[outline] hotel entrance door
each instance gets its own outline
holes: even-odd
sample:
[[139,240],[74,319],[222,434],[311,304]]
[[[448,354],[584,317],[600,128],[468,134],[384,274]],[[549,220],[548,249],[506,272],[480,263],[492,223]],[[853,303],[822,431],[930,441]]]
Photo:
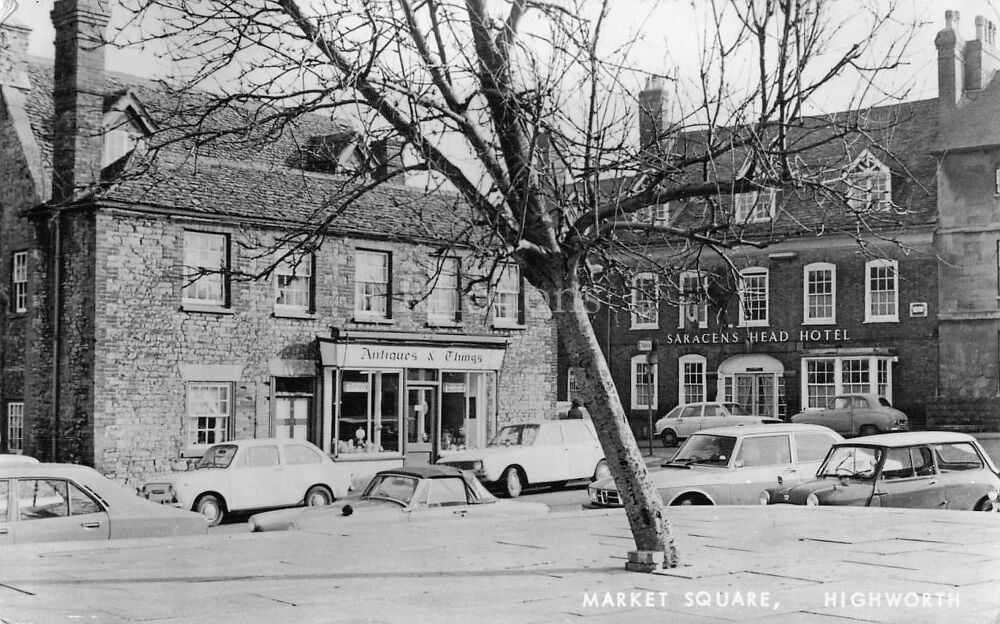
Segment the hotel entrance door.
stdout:
[[438,437],[439,422],[438,395],[438,386],[414,386],[410,385],[407,390],[406,415],[406,436],[407,444],[405,452],[407,465],[417,465],[433,463],[437,458],[437,449],[435,443]]

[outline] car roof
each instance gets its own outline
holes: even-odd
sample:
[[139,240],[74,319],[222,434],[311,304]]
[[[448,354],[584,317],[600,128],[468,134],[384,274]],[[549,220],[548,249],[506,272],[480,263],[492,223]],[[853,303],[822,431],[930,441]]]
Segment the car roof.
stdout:
[[846,445],[856,444],[861,445],[871,445],[889,447],[902,447],[923,444],[976,441],[974,437],[963,433],[947,431],[919,431],[917,432],[901,432],[871,435],[852,439],[839,444]]
[[710,405],[723,405],[728,406],[737,405],[739,404],[733,401],[701,401],[699,402],[695,402],[680,404],[670,409],[676,409],[676,407],[688,407]]
[[52,476],[57,475],[65,477],[87,477],[98,474],[94,469],[83,465],[73,464],[30,462],[9,463],[0,466],[0,478],[28,476]]
[[244,447],[268,445],[303,444],[313,446],[312,443],[302,440],[283,438],[253,438],[251,439],[245,439],[231,440],[214,444],[211,446],[234,445]]
[[790,423],[774,423],[768,424],[737,425],[704,429],[696,432],[691,435],[707,434],[733,436],[742,436],[763,433],[813,432],[818,433],[836,433],[831,429],[821,425]]
[[418,478],[436,478],[462,476],[462,470],[453,466],[441,465],[428,465],[424,466],[413,466],[390,469],[380,471],[375,475],[391,474],[408,476],[412,476]]

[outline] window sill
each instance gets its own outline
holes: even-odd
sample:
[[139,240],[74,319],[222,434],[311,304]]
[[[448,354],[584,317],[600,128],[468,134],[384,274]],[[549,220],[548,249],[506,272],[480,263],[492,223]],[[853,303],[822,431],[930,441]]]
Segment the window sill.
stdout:
[[231,315],[235,313],[234,308],[219,305],[188,303],[182,303],[180,310],[184,312],[203,313],[225,315]]
[[736,326],[739,328],[747,328],[751,329],[760,328],[769,328],[769,322],[755,322],[753,323],[740,323]]
[[521,324],[514,322],[505,322],[493,320],[492,324],[492,328],[498,330],[524,330],[528,328],[525,324]]
[[7,319],[14,319],[25,318],[29,315],[27,311],[18,311],[14,312],[7,312]]
[[804,320],[802,323],[803,326],[817,326],[832,325],[836,325],[836,319],[812,319],[810,320]]
[[866,319],[862,322],[865,324],[875,324],[898,323],[900,318],[896,317],[894,318],[882,318]]
[[425,326],[429,328],[462,328],[463,324],[459,321],[447,320],[432,320],[428,319]]
[[630,330],[658,330],[659,328],[658,324],[634,324],[630,326]]
[[387,325],[391,325],[395,324],[395,320],[390,318],[362,316],[355,315],[352,319],[352,322],[358,324]]
[[289,309],[281,309],[276,307],[273,311],[273,317],[278,318],[300,319],[307,320],[314,320],[318,318],[318,316],[315,312],[311,312],[303,310]]
[[383,460],[404,459],[403,455],[398,452],[393,452],[389,452],[369,453],[368,452],[346,453],[339,453],[331,458],[335,461],[376,461]]

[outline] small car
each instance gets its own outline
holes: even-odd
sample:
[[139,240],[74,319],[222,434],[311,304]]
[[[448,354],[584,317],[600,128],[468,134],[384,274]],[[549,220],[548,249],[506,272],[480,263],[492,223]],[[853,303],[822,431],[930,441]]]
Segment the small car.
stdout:
[[780,419],[747,414],[740,404],[732,402],[696,402],[677,406],[656,422],[654,427],[655,435],[662,440],[664,447],[672,447],[677,445],[680,439],[686,438],[694,432],[710,428],[746,424],[762,424],[781,423]]
[[[785,424],[747,425],[715,428],[693,434],[683,444],[672,459],[662,464],[663,469],[649,472],[649,477],[666,505],[681,505],[752,504],[757,501],[761,488],[776,482],[792,483],[812,477],[831,446],[844,439],[828,428],[812,425]],[[622,501],[614,480],[609,478],[589,485],[588,496],[592,507],[621,507]]]
[[892,407],[886,399],[873,394],[844,394],[832,398],[825,409],[817,410],[809,409],[792,416],[791,422],[824,425],[836,431],[845,437],[864,436],[908,430],[908,418],[905,413]]
[[272,531],[293,529],[312,530],[335,529],[347,522],[362,526],[382,522],[398,522],[504,516],[534,516],[548,513],[550,508],[540,503],[527,503],[497,500],[470,472],[447,466],[424,466],[380,471],[371,480],[359,500],[342,501],[326,507],[273,511],[253,515],[248,521],[252,532]]
[[830,505],[995,511],[1000,482],[995,466],[974,437],[962,433],[933,431],[884,434],[862,437],[833,445],[814,479],[800,483],[768,488],[760,493],[759,504]]
[[140,494],[149,500],[195,511],[204,515],[211,526],[218,525],[228,513],[304,505],[310,506],[327,505],[349,493],[351,478],[350,467],[336,463],[317,447],[306,441],[287,439],[263,438],[246,440],[237,440],[211,446],[190,470],[155,477],[140,488]]
[[447,465],[471,471],[489,488],[498,490],[507,497],[516,498],[528,485],[553,484],[560,485],[572,480],[587,479],[597,480],[610,476],[610,471],[591,420],[586,419],[564,419],[503,426],[485,448],[459,451],[438,460],[438,465]]
[[157,537],[206,534],[208,522],[200,515],[151,503],[108,479],[89,467],[71,464],[41,463],[36,461],[0,466],[0,544],[18,544],[73,540],[100,540],[145,537]]

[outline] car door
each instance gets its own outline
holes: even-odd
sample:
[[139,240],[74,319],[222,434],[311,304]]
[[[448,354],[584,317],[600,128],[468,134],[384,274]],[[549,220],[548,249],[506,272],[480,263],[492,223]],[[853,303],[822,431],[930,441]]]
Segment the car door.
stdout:
[[789,474],[783,478],[783,483],[788,484],[798,480],[805,480],[813,477],[834,443],[841,439],[825,432],[813,432],[799,431],[793,433],[793,446],[795,466],[795,474]]
[[743,436],[737,449],[730,482],[730,504],[756,504],[761,491],[766,488],[777,486],[779,476],[788,479],[797,474],[795,466],[792,461],[791,444],[789,433]]
[[826,409],[818,413],[817,418],[809,421],[814,423],[823,425],[832,429],[843,436],[849,436],[853,434],[852,423],[852,402],[851,397],[836,397],[831,400]]
[[231,470],[230,481],[231,496],[226,500],[230,510],[255,509],[294,504],[290,501],[292,496],[286,487],[284,470],[280,461],[278,448],[275,444],[243,446],[238,453],[244,457],[236,457],[233,463],[239,465]]
[[714,404],[705,404],[703,408],[700,425],[700,429],[707,429],[726,425],[726,412],[721,406]]
[[948,509],[973,510],[989,489],[996,477],[985,465],[982,457],[974,444],[970,442],[955,442],[930,445],[936,461],[940,481],[945,489],[945,498]]
[[927,446],[916,446],[887,449],[880,472],[877,478],[873,498],[878,500],[881,507],[894,507],[936,509],[946,507],[945,489],[939,479],[935,468],[931,451]]
[[566,480],[570,479],[570,452],[564,436],[562,423],[551,421],[540,423],[536,438],[533,444],[524,448],[528,465],[524,466],[527,473],[529,482],[537,483]]
[[323,458],[318,451],[304,444],[290,442],[281,446],[281,460],[284,473],[285,488],[287,492],[287,498],[283,499],[281,504],[295,504],[303,499],[308,488],[317,483],[327,483],[331,488],[336,489],[337,484],[329,482],[329,474],[323,470],[324,465]]
[[106,540],[110,538],[111,530],[109,516],[102,506],[87,493],[70,481],[53,477],[20,478],[15,481],[17,521],[12,524],[14,535],[13,541],[17,544],[70,540]]
[[681,412],[676,422],[677,423],[676,432],[679,437],[688,437],[693,433],[701,429],[702,405],[687,405]]
[[16,508],[13,504],[15,499],[9,495],[13,491],[11,479],[0,479],[0,545],[8,544],[12,544],[14,539],[13,514],[16,514]]
[[603,456],[597,440],[585,421],[563,421],[562,426],[568,453],[568,474],[567,479],[577,479],[588,478],[592,476],[598,462]]

